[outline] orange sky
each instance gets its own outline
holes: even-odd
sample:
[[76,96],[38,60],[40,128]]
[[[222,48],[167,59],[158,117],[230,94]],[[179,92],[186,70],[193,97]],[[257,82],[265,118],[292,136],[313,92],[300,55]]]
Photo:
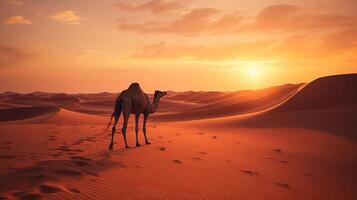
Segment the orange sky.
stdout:
[[308,82],[318,77],[332,74],[357,72],[357,0],[288,0],[284,1],[274,0],[222,0],[218,1],[196,0],[143,0],[139,1],[127,0],[63,0],[59,1],[37,0],[0,0],[0,91],[18,91],[23,92],[38,91],[61,92],[98,92],[105,91],[116,92],[125,88],[133,81],[140,82],[143,88],[149,92],[156,89],[183,91],[184,90],[213,90],[228,91],[246,89],[255,89],[288,83]]

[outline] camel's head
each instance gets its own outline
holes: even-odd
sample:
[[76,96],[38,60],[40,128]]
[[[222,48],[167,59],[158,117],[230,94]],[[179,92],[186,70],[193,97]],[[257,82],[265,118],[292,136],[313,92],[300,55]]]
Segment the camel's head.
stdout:
[[168,92],[164,92],[162,91],[156,90],[154,96],[155,97],[160,97],[160,98],[168,94],[166,93]]

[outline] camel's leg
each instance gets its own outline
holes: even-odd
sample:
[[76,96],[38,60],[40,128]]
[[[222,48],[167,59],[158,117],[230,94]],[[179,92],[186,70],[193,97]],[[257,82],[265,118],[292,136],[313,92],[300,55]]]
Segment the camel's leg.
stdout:
[[148,144],[152,144],[148,141],[147,137],[146,132],[146,126],[147,120],[149,115],[148,114],[144,114],[143,129],[143,131],[145,139],[145,143]]
[[116,126],[119,120],[121,112],[121,109],[119,109],[115,111],[114,116],[115,119],[112,130],[112,135],[111,142],[109,146],[110,151],[111,150],[113,149],[113,145],[114,135],[116,131]]
[[135,125],[136,139],[136,146],[141,146],[139,143],[138,138],[139,126],[138,128],[140,114],[136,114],[135,117]]
[[125,147],[128,148],[130,147],[127,145],[126,134],[127,127],[130,114],[130,110],[128,109],[132,106],[130,104],[130,107],[126,106],[123,106],[123,116],[124,120],[122,129],[123,139],[124,137]]

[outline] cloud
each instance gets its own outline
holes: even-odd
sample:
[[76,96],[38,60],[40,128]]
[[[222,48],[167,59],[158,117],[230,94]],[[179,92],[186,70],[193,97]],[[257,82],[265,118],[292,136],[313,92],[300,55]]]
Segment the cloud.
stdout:
[[13,5],[17,5],[18,6],[23,4],[25,2],[22,0],[6,0],[6,2]]
[[238,11],[231,14],[225,14],[219,10],[211,8],[197,8],[180,16],[175,19],[165,20],[165,18],[158,20],[158,19],[141,23],[133,22],[126,20],[118,20],[117,25],[118,28],[125,31],[132,31],[142,33],[155,33],[178,34],[218,33],[225,34],[235,34],[245,32],[260,32],[279,31],[294,32],[312,30],[333,30],[357,26],[357,17],[331,13],[325,13],[321,11],[313,10],[289,4],[278,4],[274,5],[270,5],[261,10],[257,15],[252,18],[243,16]]
[[219,10],[211,8],[198,8],[184,14],[177,19],[166,23],[152,22],[140,23],[142,24],[134,23],[129,23],[123,20],[119,20],[117,27],[122,30],[131,31],[135,31],[143,33],[165,33],[188,34],[194,34],[206,32],[219,32],[231,30],[235,28],[241,23],[242,17],[239,13],[234,13],[229,15],[225,15],[217,16],[221,13]]
[[276,59],[301,60],[329,58],[337,57],[341,55],[346,55],[357,51],[357,29],[349,29],[333,33],[327,33],[317,36],[306,34],[288,36],[282,39],[271,39],[256,41],[236,41],[231,43],[203,45],[194,45],[172,44],[161,42],[154,43],[143,46],[140,51],[134,54],[133,57],[137,59],[166,59],[189,58],[199,60],[223,60],[246,59]]
[[13,16],[9,17],[8,19],[6,19],[4,23],[8,25],[20,24],[23,25],[31,25],[32,23],[32,22],[28,20],[21,16]]
[[80,24],[81,20],[81,18],[77,15],[76,15],[74,11],[69,10],[65,11],[61,11],[49,17],[52,19],[66,24],[76,25]]
[[169,1],[169,2],[161,0],[152,0],[145,3],[138,4],[136,3],[129,4],[125,3],[120,3],[116,4],[116,7],[126,11],[136,11],[147,10],[154,14],[158,14],[166,12],[180,9],[184,7],[183,2],[183,0],[181,0]]
[[24,50],[20,48],[8,46],[0,46],[0,68],[10,66],[23,60],[28,57],[28,55],[25,50]]
[[287,4],[278,4],[276,5],[271,5],[263,9],[256,17],[255,22],[248,28],[250,29],[259,31],[282,30],[303,30],[310,29],[333,28],[348,27],[357,25],[357,17],[328,13],[320,13],[316,11],[310,11],[306,9],[293,5]]

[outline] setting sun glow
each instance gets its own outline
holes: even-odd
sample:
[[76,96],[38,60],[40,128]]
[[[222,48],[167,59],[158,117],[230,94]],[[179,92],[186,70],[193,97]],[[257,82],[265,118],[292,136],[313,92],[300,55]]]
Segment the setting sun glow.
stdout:
[[338,0],[292,1],[224,0],[220,1],[188,0],[156,0],[58,1],[0,0],[0,91],[9,91],[30,92],[34,90],[56,92],[115,92],[133,82],[140,82],[144,89],[153,91],[158,85],[167,89],[178,91],[228,91],[244,89],[260,89],[289,82],[293,83],[308,82],[318,77],[340,73],[357,72],[356,58],[357,46],[357,0],[347,0],[342,3]]
[[247,70],[249,75],[253,77],[256,77],[258,74],[258,72],[256,68],[248,68],[248,70]]

